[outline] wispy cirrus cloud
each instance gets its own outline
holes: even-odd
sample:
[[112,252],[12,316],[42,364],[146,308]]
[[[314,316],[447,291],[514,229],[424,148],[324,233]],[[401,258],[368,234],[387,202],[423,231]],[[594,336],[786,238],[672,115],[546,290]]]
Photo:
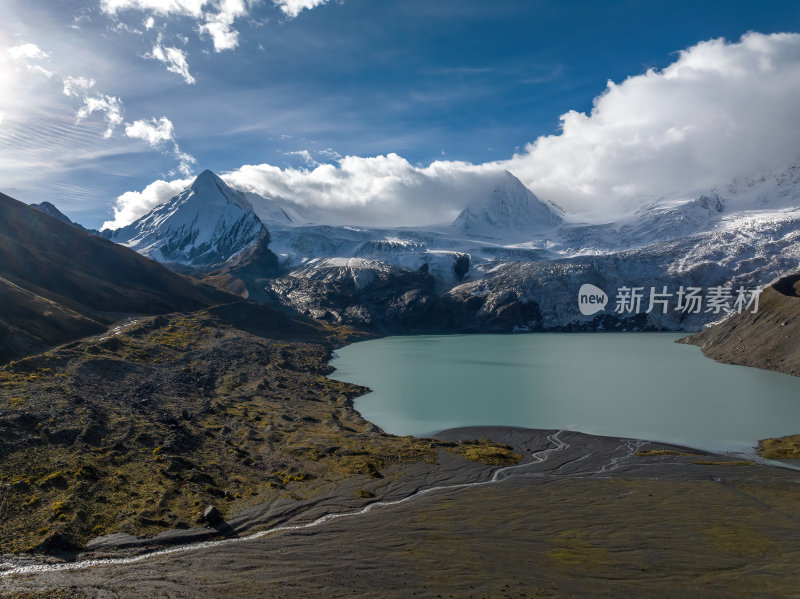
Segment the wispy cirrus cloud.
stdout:
[[159,35],[151,52],[144,55],[145,58],[157,60],[165,64],[168,71],[180,75],[188,85],[194,84],[196,81],[189,71],[189,67],[186,54],[183,50],[175,47],[165,47],[162,43],[162,36]]
[[[124,104],[121,98],[98,91],[95,79],[83,76],[70,76],[60,77],[41,66],[38,62],[49,58],[51,54],[32,43],[26,43],[6,49],[1,55],[16,64],[25,66],[29,71],[60,81],[62,95],[78,101],[80,105],[75,114],[75,124],[89,119],[94,115],[101,115],[106,127],[102,137],[110,139],[121,126],[125,125],[124,132],[125,137],[144,141],[154,148],[171,155],[177,160],[178,164],[171,174],[180,173],[188,176],[196,162],[195,158],[181,150],[176,140],[173,123],[166,117],[142,119],[126,123],[124,116]],[[181,62],[176,59],[179,67]]]
[[178,162],[178,166],[171,174],[179,173],[185,176],[190,175],[196,162],[194,157],[181,151],[179,146],[175,139],[173,123],[166,117],[137,120],[126,125],[125,133],[127,137],[144,141],[154,148],[159,149],[167,148]]
[[76,115],[77,122],[88,118],[95,113],[101,113],[107,125],[104,137],[109,138],[113,135],[116,128],[123,123],[123,106],[120,98],[97,92],[94,88],[96,83],[94,79],[83,77],[75,77],[67,76],[63,82],[63,93],[68,97],[76,98],[83,103]]
[[311,166],[317,166],[321,163],[314,159],[311,153],[307,150],[299,150],[295,151],[284,152],[286,156],[298,156],[302,158],[306,165]]

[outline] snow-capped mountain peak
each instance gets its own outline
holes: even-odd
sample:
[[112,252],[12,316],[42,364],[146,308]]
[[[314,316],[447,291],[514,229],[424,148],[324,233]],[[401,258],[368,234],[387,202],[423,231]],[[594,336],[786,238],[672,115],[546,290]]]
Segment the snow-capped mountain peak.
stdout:
[[558,208],[541,200],[511,173],[505,171],[488,196],[466,207],[452,223],[452,227],[464,233],[486,237],[503,237],[509,234],[544,232],[562,223],[562,217]]
[[252,211],[252,207],[245,194],[228,186],[223,180],[210,170],[204,170],[194,181],[188,189],[192,191],[194,196],[202,198],[207,205],[212,204],[218,204],[224,201],[225,203],[237,206],[243,210]]
[[174,262],[191,265],[208,265],[222,262],[253,244],[266,233],[266,229],[254,212],[250,203],[242,192],[233,189],[211,171],[207,170],[201,173],[190,186],[177,195],[156,207],[137,221],[112,233],[111,239],[159,261]]

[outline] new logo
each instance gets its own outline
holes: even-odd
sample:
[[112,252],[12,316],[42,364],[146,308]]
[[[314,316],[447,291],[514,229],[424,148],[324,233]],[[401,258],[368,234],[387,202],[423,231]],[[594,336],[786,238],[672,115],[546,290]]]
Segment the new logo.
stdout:
[[583,284],[580,288],[578,294],[578,304],[580,312],[584,315],[589,316],[603,310],[608,302],[608,296],[602,289],[590,284]]

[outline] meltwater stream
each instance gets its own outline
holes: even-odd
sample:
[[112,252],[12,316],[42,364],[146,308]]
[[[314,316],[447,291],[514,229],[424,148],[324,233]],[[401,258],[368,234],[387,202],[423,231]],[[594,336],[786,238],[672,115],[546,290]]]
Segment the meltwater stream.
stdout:
[[750,452],[759,439],[800,433],[800,378],[758,369],[720,364],[703,356],[697,347],[673,343],[683,335],[668,333],[543,333],[514,335],[465,335],[392,337],[356,343],[338,350],[331,364],[337,369],[331,377],[369,387],[373,392],[356,400],[355,407],[364,417],[392,434],[424,435],[447,428],[472,425],[505,425],[549,429],[569,429],[593,434],[637,438],[682,444],[713,451]]

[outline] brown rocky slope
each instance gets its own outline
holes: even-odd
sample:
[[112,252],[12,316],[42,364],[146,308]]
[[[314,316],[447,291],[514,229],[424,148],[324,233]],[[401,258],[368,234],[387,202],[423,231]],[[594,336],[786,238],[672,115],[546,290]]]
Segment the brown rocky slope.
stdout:
[[732,316],[720,323],[679,341],[685,343],[698,345],[705,355],[721,362],[773,370],[800,376],[800,273],[780,279],[765,289],[761,295],[757,312],[747,311]]
[[213,305],[236,301],[236,297],[187,277],[175,273],[155,261],[146,258],[129,249],[94,235],[5,195],[0,194],[0,347],[0,363],[42,351],[55,345],[104,331],[109,324],[129,314],[158,314],[199,309]]

